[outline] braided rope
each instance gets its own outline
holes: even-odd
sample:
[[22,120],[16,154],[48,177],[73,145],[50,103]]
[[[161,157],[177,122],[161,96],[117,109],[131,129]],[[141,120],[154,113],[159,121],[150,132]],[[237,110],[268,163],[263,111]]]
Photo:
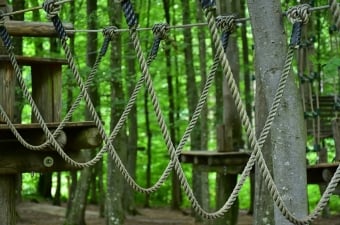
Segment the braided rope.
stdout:
[[230,34],[235,31],[236,27],[236,17],[233,15],[230,16],[220,16],[216,17],[216,26],[222,31],[222,35],[221,37],[222,41],[222,45],[224,48],[226,53],[226,49],[227,47]]
[[330,10],[333,17],[333,20],[338,30],[340,29],[340,7],[337,1],[335,0],[329,0]]
[[[221,61],[224,73],[233,95],[237,109],[240,113],[242,122],[245,127],[249,139],[254,150],[243,172],[240,180],[225,205],[216,213],[206,213],[199,205],[184,175],[183,171],[179,162],[178,157],[200,113],[201,101],[198,104],[193,117],[188,126],[179,146],[175,149],[168,133],[164,119],[159,106],[159,102],[153,87],[152,80],[148,71],[148,66],[156,55],[151,53],[147,61],[143,58],[138,37],[135,30],[137,24],[130,21],[135,22],[134,17],[131,13],[133,12],[127,1],[117,1],[125,4],[131,15],[127,18],[131,31],[131,37],[133,40],[141,66],[143,74],[141,78],[136,85],[135,90],[141,87],[141,83],[145,82],[152,99],[152,103],[164,138],[171,157],[169,168],[174,165],[177,174],[195,210],[205,218],[217,218],[224,212],[230,208],[237,196],[233,194],[239,191],[256,160],[270,192],[276,204],[282,213],[287,219],[295,224],[308,224],[314,220],[320,213],[340,180],[340,165],[337,170],[313,213],[301,220],[296,219],[286,207],[278,191],[262,156],[261,149],[270,130],[273,119],[274,119],[282,97],[286,81],[289,73],[294,51],[292,47],[289,48],[286,59],[285,65],[274,100],[274,101],[259,140],[257,141],[253,130],[247,117],[239,95],[238,89],[232,75],[228,61],[224,53],[224,42],[220,43],[218,40],[216,24],[210,11],[211,1],[205,1],[204,8],[208,21],[208,24],[213,36],[214,42],[217,47],[217,54],[208,79],[205,88],[202,92],[201,99],[206,99],[206,95],[210,86],[213,76],[216,70],[219,58]],[[97,155],[100,159],[108,146],[111,155],[124,176],[130,177],[123,164],[122,164],[111,143],[115,132],[112,132],[110,138],[107,137],[100,121],[87,92],[87,85],[84,85],[74,64],[72,55],[69,50],[66,41],[66,36],[61,35],[61,42],[66,54],[67,59],[76,78],[77,82],[81,89],[81,93],[78,97],[74,105],[79,104],[77,100],[84,97],[101,135],[106,143],[102,150],[91,160],[86,163],[77,163],[68,157],[63,151],[55,139],[57,132],[51,133],[46,126],[41,116],[41,120],[38,118],[40,113],[28,91],[25,82],[20,82],[19,76],[23,80],[14,55],[12,51],[13,48],[8,38],[4,38],[4,42],[9,54],[10,60],[18,77],[20,86],[23,88],[25,97],[29,100],[33,111],[37,118],[44,132],[47,136],[48,141],[66,161],[76,166],[93,166],[90,162],[96,163]],[[63,28],[61,23],[57,16],[58,13],[52,7],[55,0],[49,0],[46,8],[51,11],[49,17],[55,24],[58,33],[63,33]],[[301,9],[292,12],[293,15],[306,12],[305,8],[301,6]],[[5,118],[6,124],[8,118],[7,114],[3,114],[4,110],[0,104],[0,110],[1,116]],[[292,23],[304,23],[309,20],[299,19],[293,19]],[[0,23],[0,36],[6,36],[3,27],[3,23]],[[90,83],[92,72],[90,74],[86,84]],[[135,98],[133,94],[130,99]],[[154,53],[158,52],[153,49]],[[98,66],[96,63],[94,67]]]
[[[212,33],[213,41],[217,50],[217,54],[219,55],[223,69],[223,71],[227,79],[227,82],[231,90],[233,96],[235,100],[235,104],[241,116],[241,120],[245,127],[250,140],[251,146],[256,149],[252,153],[250,158],[247,164],[242,173],[240,181],[238,182],[233,191],[224,205],[218,210],[212,213],[208,213],[202,209],[195,199],[192,192],[188,187],[183,187],[195,211],[200,215],[205,218],[209,219],[213,219],[221,216],[228,211],[236,199],[239,192],[246,178],[249,174],[253,165],[254,165],[255,161],[260,159],[262,155],[261,153],[259,144],[257,143],[255,135],[241,101],[236,83],[234,79],[230,68],[229,63],[224,53],[222,45],[218,40],[218,37],[216,25],[214,21],[212,12],[209,10],[204,10],[205,13],[208,20],[208,25]],[[270,129],[264,129],[261,135],[262,144],[263,143]],[[272,121],[268,120],[266,121],[267,127],[270,127]],[[266,170],[266,167],[261,166],[262,170]],[[273,188],[278,192],[274,183]],[[289,57],[288,61],[292,62],[291,61],[292,57]],[[180,178],[181,184],[183,179],[181,176]],[[290,69],[290,64],[286,63],[288,66]],[[278,107],[279,103],[278,101],[276,105]],[[279,94],[284,90],[283,89],[279,92]],[[176,170],[180,169],[175,166]],[[262,161],[265,163],[262,156]],[[273,116],[269,118],[275,118]],[[267,167],[268,172],[270,176],[270,174]],[[292,56],[293,54],[288,55]]]

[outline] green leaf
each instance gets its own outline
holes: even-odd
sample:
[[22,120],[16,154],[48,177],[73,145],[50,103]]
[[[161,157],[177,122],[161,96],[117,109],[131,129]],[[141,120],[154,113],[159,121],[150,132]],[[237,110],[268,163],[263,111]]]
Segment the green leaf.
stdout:
[[329,76],[336,76],[338,73],[338,69],[340,66],[340,58],[335,56],[331,58],[326,64],[323,69],[326,75]]

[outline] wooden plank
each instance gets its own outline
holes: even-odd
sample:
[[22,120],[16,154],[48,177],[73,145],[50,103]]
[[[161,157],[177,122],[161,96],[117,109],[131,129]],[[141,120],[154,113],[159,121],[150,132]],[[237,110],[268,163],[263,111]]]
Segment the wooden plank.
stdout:
[[[13,118],[14,114],[15,94],[15,80],[13,76],[13,70],[12,66],[8,63],[2,63],[4,62],[0,63],[0,103],[7,114],[9,118]],[[0,123],[4,123],[5,122],[1,116],[0,119]]]
[[[77,170],[81,168],[72,166],[65,161],[57,152],[47,151],[30,151],[22,149],[8,149],[1,151],[0,166],[0,175],[6,174],[14,174],[26,172],[36,172],[40,173],[43,172],[62,171],[71,170]],[[79,162],[85,162],[82,152],[78,151],[77,152],[74,151],[68,154],[71,158]]]
[[[78,128],[79,130],[96,127],[95,123],[92,121],[83,121],[81,122],[67,122],[64,127],[64,130],[72,130],[73,132],[77,132]],[[37,123],[31,123],[29,124],[14,124],[14,127],[20,131],[29,130],[34,132],[34,130],[40,130],[41,128],[39,124]],[[46,124],[49,129],[56,129],[59,125],[61,123],[57,122],[51,122]],[[0,132],[2,131],[7,132],[11,132],[6,124],[0,124]],[[1,139],[1,134],[0,137]]]
[[329,171],[332,173],[334,173],[339,165],[339,163],[319,163],[321,164],[312,165],[307,167],[307,180],[308,184],[322,184],[322,183],[326,184],[328,181],[324,179],[324,178],[323,174],[325,170]]
[[[65,134],[67,140],[65,145],[64,150],[68,152],[71,151],[78,151],[82,149],[90,148],[94,148],[100,146],[102,142],[100,135],[98,130],[93,122],[71,122],[67,123],[63,130]],[[46,138],[39,124],[16,124],[15,127],[25,140],[32,144],[37,145],[42,144]],[[21,145],[10,130],[4,123],[0,127],[0,150],[2,155],[2,151],[8,149],[24,149]],[[48,123],[47,126],[51,131],[56,129],[59,123]]]
[[243,152],[228,152],[206,151],[186,151],[181,153],[180,157],[180,161],[184,163],[189,163],[202,165],[215,166],[234,166],[245,165],[248,160],[249,156],[249,153]]
[[[15,193],[16,187],[15,185],[17,177],[16,175],[0,175],[0,202],[1,206],[0,213],[0,224],[13,225],[16,223],[15,206]],[[14,112],[15,97],[14,93],[15,89],[15,76],[13,76],[13,70],[8,63],[0,63],[0,81],[1,85],[0,96],[0,103],[5,111],[8,113],[9,119],[13,120]],[[7,13],[7,1],[3,0],[0,0],[0,10]],[[6,54],[6,50],[4,48],[2,44],[0,46],[0,54]]]
[[[40,65],[44,64],[51,65],[55,64],[58,65],[67,65],[68,63],[66,59],[54,58],[46,58],[36,57],[18,56],[17,54],[16,58],[19,65],[25,66]],[[8,55],[0,55],[0,62],[10,62],[9,57]]]
[[[21,21],[7,20],[5,23],[5,27],[6,27],[9,34],[13,36],[30,37],[58,37],[58,36],[52,23],[50,22],[33,22]],[[72,36],[74,35],[74,31],[73,33],[74,28],[72,24],[70,23],[63,23],[63,25],[66,31],[67,35]]]
[[[62,105],[61,103],[62,93],[61,88],[62,82],[61,75],[61,65],[51,64],[52,65],[44,64],[35,64],[31,66],[32,78],[32,96],[41,114],[46,122],[50,122],[59,121],[61,117],[61,109]],[[36,122],[35,116],[32,112],[32,121]],[[41,76],[41,74],[45,74],[45,76]]]

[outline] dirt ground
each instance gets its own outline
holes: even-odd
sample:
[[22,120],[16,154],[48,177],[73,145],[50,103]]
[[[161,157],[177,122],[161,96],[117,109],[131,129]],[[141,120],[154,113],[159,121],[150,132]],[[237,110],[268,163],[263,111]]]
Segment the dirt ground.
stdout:
[[[17,210],[19,215],[19,220],[16,225],[62,225],[64,220],[65,208],[51,205],[46,203],[40,203],[24,202],[19,205]],[[185,215],[181,212],[177,211],[173,211],[165,208],[156,209],[139,209],[140,215],[134,216],[128,216],[124,225],[194,225],[198,225],[191,216]],[[90,206],[86,213],[86,219],[87,225],[104,225],[106,221],[102,218],[100,218],[96,206]],[[318,219],[313,225],[340,225],[340,215],[325,219]],[[240,213],[238,225],[252,225],[252,217],[241,211]]]

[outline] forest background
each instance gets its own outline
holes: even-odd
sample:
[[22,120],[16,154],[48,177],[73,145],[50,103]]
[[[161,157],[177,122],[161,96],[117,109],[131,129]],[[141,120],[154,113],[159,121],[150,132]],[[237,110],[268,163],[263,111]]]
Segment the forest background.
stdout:
[[[171,177],[158,191],[150,195],[135,192],[130,189],[110,159],[106,157],[94,167],[76,172],[64,172],[49,174],[22,174],[22,197],[31,199],[50,198],[55,205],[67,200],[69,208],[68,216],[72,215],[72,199],[76,202],[86,202],[101,205],[103,216],[105,205],[115,206],[112,211],[133,213],[140,207],[170,206],[177,209],[190,207],[188,200],[181,192],[175,175]],[[173,143],[178,144],[192,114],[214,56],[214,50],[208,29],[204,26],[190,26],[190,29],[171,29],[168,39],[162,42],[156,59],[150,65],[150,72]],[[157,181],[170,160],[148,93],[143,89],[139,95],[127,122],[118,135],[114,144],[128,170],[142,186],[149,186]],[[102,60],[92,86],[89,90],[94,104],[108,132],[115,126],[128,101],[137,79],[141,76],[140,67],[128,32],[119,32],[118,36],[112,41],[110,50]],[[60,17],[63,22],[70,22],[74,24],[76,32],[69,42],[79,69],[85,80],[92,67],[104,38],[101,32],[103,28],[114,25],[121,29],[128,28],[119,5],[111,1],[80,0],[67,3],[62,6]],[[304,35],[304,41],[311,41],[316,51],[309,57],[310,64],[315,64],[318,72],[328,75],[323,77],[317,92],[323,95],[339,95],[339,77],[338,68],[340,64],[338,36],[333,29],[331,16],[326,9],[313,14],[308,30]],[[204,16],[200,10],[198,1],[179,1],[173,0],[150,1],[132,1],[138,17],[139,26],[149,28],[157,23],[166,22],[171,25],[198,24],[205,22]],[[256,77],[253,66],[254,52],[250,23],[246,22],[238,25],[229,47],[235,51],[234,58],[229,60],[232,65],[236,65],[241,95],[246,106],[249,117],[253,119],[255,82]],[[223,121],[223,107],[222,72],[218,70],[206,104],[199,120],[192,134],[190,143],[185,145],[185,150],[194,150],[215,151],[218,145],[216,132],[217,128]],[[16,53],[28,56],[66,58],[57,38],[15,38]],[[216,181],[216,173],[203,174],[206,179],[197,179],[196,171],[189,165],[182,165],[189,180],[193,185],[200,203],[204,201],[204,189],[208,190],[209,201],[203,203],[212,209],[216,207],[215,194],[218,187]],[[67,112],[75,98],[80,92],[69,69],[65,67],[63,73],[63,116]],[[18,93],[17,122],[31,123],[31,107]],[[150,29],[138,33],[146,58],[150,51],[154,37]],[[41,11],[32,12],[13,16],[15,20],[38,21],[47,21],[45,12]],[[246,1],[229,1],[225,3],[240,17],[248,17]],[[42,0],[12,0],[13,11],[42,5]],[[250,186],[249,181],[243,188],[239,199],[241,208],[250,209]],[[309,185],[309,206],[313,209],[320,196],[318,185]],[[92,120],[83,102],[73,116],[73,121]],[[317,152],[313,151],[314,137],[309,137],[307,157],[311,165],[318,160]],[[233,147],[248,151],[247,138],[242,133],[240,139],[235,142]],[[339,197],[332,196],[330,203],[330,210],[336,212],[340,211]],[[330,162],[334,157],[334,143],[332,139],[326,139]],[[294,5],[296,1],[281,1],[283,11]],[[29,85],[31,81],[29,68],[23,67],[23,73]],[[108,203],[107,197],[113,198],[118,197],[124,199],[118,204]],[[326,5],[327,1],[307,1],[314,6]],[[285,20],[288,34],[292,26]],[[92,151],[88,158],[96,153]]]

